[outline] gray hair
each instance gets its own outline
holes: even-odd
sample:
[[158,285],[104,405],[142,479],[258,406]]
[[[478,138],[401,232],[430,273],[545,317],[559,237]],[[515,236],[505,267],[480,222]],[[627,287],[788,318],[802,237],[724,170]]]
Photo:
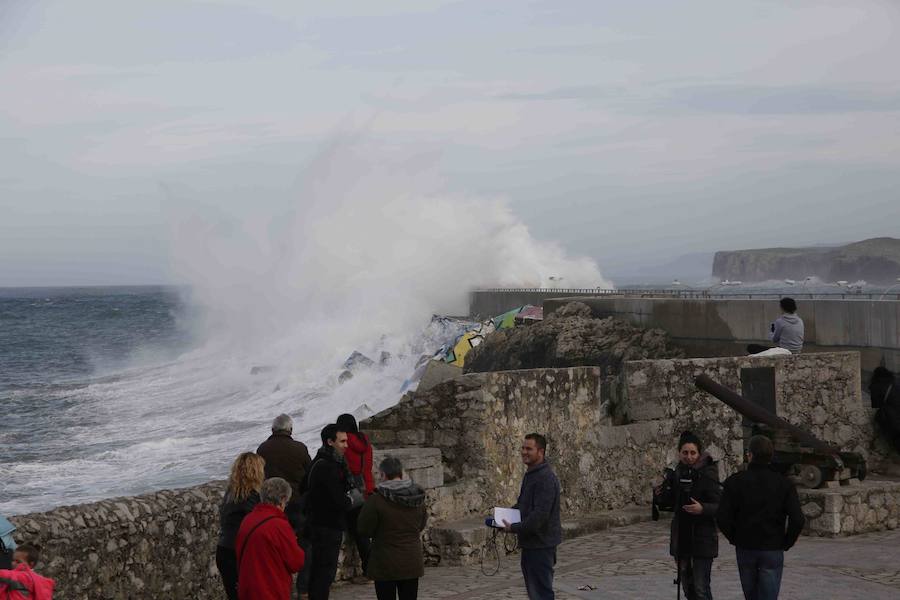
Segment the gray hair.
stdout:
[[291,433],[293,429],[293,420],[288,414],[280,414],[273,420],[271,429],[273,433],[278,432],[284,432]]
[[385,479],[393,479],[402,478],[403,473],[403,469],[401,461],[398,458],[388,455],[381,462],[378,469],[384,474]]
[[292,493],[292,489],[289,483],[285,479],[278,477],[273,477],[264,481],[261,487],[260,494],[261,502],[267,504],[278,505],[285,504],[290,500]]

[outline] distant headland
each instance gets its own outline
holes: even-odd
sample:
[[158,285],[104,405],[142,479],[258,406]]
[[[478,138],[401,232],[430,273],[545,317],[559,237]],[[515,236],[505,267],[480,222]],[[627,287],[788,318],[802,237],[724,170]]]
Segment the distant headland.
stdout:
[[802,280],[809,276],[815,276],[825,281],[855,281],[864,280],[870,283],[895,283],[900,275],[900,238],[880,237],[839,246],[819,247],[753,249],[715,252],[712,274],[714,278],[755,282],[782,279]]

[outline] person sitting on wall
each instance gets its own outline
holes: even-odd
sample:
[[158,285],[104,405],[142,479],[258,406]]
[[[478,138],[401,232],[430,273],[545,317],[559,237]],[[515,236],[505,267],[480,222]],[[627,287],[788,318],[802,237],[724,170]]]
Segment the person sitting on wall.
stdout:
[[679,465],[674,469],[667,469],[663,483],[654,489],[654,503],[674,512],[671,524],[670,553],[675,559],[678,576],[676,582],[682,584],[687,600],[712,600],[710,585],[712,564],[718,553],[718,537],[715,519],[721,494],[717,464],[707,453],[703,453],[700,439],[688,430],[681,434],[678,445],[679,453]]
[[263,483],[260,492],[260,501],[242,521],[235,543],[238,566],[238,597],[242,600],[291,600],[292,574],[301,570],[305,560],[305,555],[284,512],[291,497],[292,488],[286,480],[277,477],[268,479]]
[[0,570],[0,597],[4,600],[51,600],[55,585],[55,580],[40,575],[33,570],[40,559],[40,549],[37,545],[24,543],[18,546],[14,551],[12,560],[13,570]]
[[[788,351],[792,354],[800,354],[804,343],[804,321],[796,314],[797,305],[794,299],[787,297],[780,299],[780,306],[783,314],[770,324],[770,339],[775,343],[777,347]],[[749,344],[747,348],[748,353],[756,355],[762,353],[775,354],[770,346],[755,344]]]
[[880,366],[874,370],[868,389],[870,394],[872,407],[877,409],[875,417],[875,421],[881,431],[896,450],[900,453],[900,388],[893,373],[884,367]]

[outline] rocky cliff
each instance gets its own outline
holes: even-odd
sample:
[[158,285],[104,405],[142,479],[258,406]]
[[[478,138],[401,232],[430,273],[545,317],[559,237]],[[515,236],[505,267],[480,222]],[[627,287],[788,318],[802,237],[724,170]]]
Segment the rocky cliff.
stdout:
[[900,274],[900,238],[874,238],[838,247],[776,248],[717,252],[714,258],[712,275],[717,278],[753,282],[787,278],[801,280],[808,276],[816,276],[825,281],[845,280],[850,282],[864,280],[870,283],[895,283]]

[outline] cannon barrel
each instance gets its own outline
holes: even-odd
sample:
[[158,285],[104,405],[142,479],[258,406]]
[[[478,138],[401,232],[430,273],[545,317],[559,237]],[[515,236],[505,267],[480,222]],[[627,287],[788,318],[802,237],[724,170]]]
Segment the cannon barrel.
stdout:
[[718,399],[748,419],[788,433],[800,443],[814,450],[829,455],[837,455],[841,452],[838,448],[819,439],[806,430],[790,423],[716,382],[703,373],[695,378],[695,385]]

